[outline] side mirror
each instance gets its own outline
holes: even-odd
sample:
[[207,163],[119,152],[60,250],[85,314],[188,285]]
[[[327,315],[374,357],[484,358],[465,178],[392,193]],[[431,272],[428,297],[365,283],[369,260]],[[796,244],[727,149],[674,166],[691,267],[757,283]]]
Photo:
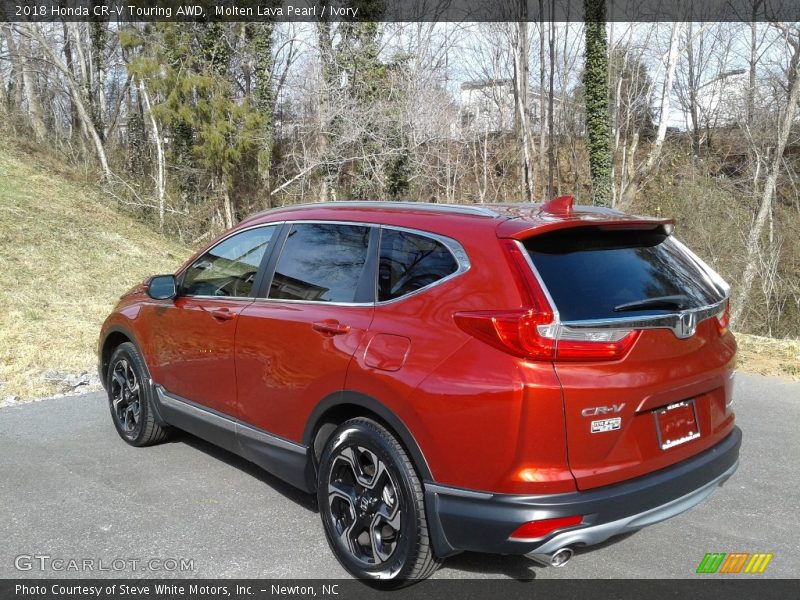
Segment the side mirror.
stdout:
[[152,277],[148,282],[146,291],[149,297],[158,300],[165,300],[174,298],[177,294],[177,285],[174,275],[170,274],[166,275],[157,275]]

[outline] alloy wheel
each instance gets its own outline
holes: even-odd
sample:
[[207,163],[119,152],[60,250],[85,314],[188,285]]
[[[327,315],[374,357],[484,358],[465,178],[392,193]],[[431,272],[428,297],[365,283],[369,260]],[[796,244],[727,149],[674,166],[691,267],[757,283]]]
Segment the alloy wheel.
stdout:
[[398,546],[402,515],[400,496],[396,482],[386,465],[370,450],[361,446],[347,446],[341,448],[333,459],[328,485],[328,501],[337,543],[367,568],[379,566],[388,561]]
[[114,364],[110,383],[111,391],[112,410],[121,431],[128,435],[133,435],[139,422],[141,414],[141,402],[139,381],[134,370],[127,359],[122,358]]

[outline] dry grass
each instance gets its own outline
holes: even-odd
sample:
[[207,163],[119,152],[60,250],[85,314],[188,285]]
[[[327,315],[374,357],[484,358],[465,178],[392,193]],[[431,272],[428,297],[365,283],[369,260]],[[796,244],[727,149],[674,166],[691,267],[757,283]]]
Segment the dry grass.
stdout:
[[784,339],[777,339],[747,334],[737,333],[736,337],[738,344],[738,368],[745,371],[766,375],[786,377],[800,382],[800,340]]
[[4,148],[0,155],[0,380],[0,397],[15,395],[24,398],[40,397],[62,391],[58,385],[42,380],[42,372],[48,369],[92,373],[96,368],[95,348],[100,325],[120,295],[149,274],[172,271],[190,253],[187,249],[159,235],[134,219],[119,212],[91,186],[55,160],[40,154],[27,154],[13,148]]

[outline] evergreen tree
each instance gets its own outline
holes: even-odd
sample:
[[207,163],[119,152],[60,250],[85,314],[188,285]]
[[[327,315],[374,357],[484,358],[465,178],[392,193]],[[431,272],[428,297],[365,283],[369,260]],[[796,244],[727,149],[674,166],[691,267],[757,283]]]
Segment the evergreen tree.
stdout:
[[[129,47],[140,47],[140,52],[128,67],[133,76],[143,78],[154,93],[153,114],[169,134],[169,160],[179,168],[178,184],[185,196],[195,201],[201,200],[203,191],[208,188],[219,201],[225,225],[230,226],[237,220],[237,205],[232,193],[235,178],[253,162],[247,159],[257,153],[264,120],[251,96],[243,96],[235,94],[231,45],[233,24],[217,23],[187,25],[165,22],[147,26],[142,34],[135,31],[120,38]],[[198,172],[205,175],[205,181],[192,181]]]

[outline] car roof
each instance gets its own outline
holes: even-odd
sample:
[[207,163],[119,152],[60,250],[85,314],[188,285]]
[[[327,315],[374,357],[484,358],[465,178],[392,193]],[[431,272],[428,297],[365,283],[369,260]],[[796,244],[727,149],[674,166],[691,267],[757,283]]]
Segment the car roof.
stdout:
[[323,202],[292,205],[271,209],[254,214],[241,222],[240,227],[281,220],[336,220],[396,224],[404,216],[412,217],[416,225],[428,224],[435,229],[445,215],[457,220],[467,220],[476,226],[479,221],[496,230],[499,237],[523,238],[535,233],[564,227],[609,224],[633,226],[637,224],[644,226],[671,225],[673,220],[630,215],[605,207],[578,205],[573,206],[570,197],[568,203],[511,203],[452,204],[396,201],[357,201]]

